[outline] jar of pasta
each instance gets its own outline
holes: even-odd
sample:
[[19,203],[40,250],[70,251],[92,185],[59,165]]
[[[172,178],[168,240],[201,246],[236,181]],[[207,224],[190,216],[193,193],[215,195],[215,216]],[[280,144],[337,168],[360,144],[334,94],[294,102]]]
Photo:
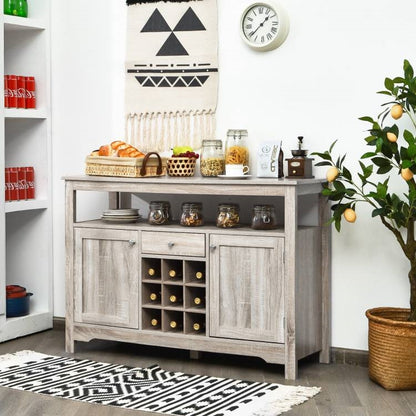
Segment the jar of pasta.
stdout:
[[236,204],[219,204],[217,218],[216,223],[217,227],[224,228],[232,228],[238,226],[240,218],[239,217],[239,206]]
[[224,173],[225,164],[224,157],[223,149],[221,140],[203,140],[200,158],[200,171],[202,176],[208,177],[212,177],[220,175]]
[[203,225],[202,204],[200,203],[187,203],[182,203],[182,213],[180,221],[180,224],[183,226],[191,227]]
[[226,149],[225,162],[226,165],[238,165],[249,166],[249,153],[248,149],[247,144],[248,135],[247,130],[228,130],[227,135]]

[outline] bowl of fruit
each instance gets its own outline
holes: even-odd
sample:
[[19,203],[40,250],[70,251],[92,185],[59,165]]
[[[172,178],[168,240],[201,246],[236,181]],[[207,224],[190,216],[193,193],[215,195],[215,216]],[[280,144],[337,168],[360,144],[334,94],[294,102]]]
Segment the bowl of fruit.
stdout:
[[198,154],[194,152],[192,148],[188,146],[177,146],[172,149],[173,153],[171,157],[167,159],[167,172],[169,176],[180,177],[187,177],[194,176],[195,172],[195,168],[197,159],[200,158]]

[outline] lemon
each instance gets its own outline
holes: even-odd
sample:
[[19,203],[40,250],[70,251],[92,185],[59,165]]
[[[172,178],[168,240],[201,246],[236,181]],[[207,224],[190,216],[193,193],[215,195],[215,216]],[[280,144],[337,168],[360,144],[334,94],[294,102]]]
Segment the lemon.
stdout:
[[343,214],[346,221],[352,223],[354,223],[356,220],[356,215],[355,211],[351,208],[347,208],[344,212]]
[[401,169],[401,175],[404,180],[408,181],[412,179],[414,175],[412,171],[408,168],[403,168],[405,169]]
[[391,116],[396,120],[401,118],[401,117],[403,113],[403,108],[400,104],[397,104],[393,105],[390,111]]
[[397,136],[393,133],[392,132],[388,132],[387,135],[387,139],[391,142],[393,143],[397,141],[398,140]]
[[339,169],[333,166],[329,168],[326,175],[327,181],[330,183],[334,181],[338,176],[339,174]]

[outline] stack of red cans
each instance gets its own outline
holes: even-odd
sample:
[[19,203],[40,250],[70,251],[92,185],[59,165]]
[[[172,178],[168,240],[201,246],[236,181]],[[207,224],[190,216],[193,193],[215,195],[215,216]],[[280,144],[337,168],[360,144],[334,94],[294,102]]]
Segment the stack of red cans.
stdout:
[[5,75],[4,78],[4,108],[22,108],[32,109],[36,108],[36,102],[35,79],[33,76],[27,76]]
[[10,167],[5,169],[5,201],[14,201],[34,199],[35,195],[34,168],[32,167]]

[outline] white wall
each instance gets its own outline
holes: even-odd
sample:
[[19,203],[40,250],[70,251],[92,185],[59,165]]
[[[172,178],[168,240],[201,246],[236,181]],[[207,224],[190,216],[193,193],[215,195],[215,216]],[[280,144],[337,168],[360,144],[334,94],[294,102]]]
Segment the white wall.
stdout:
[[[290,16],[291,30],[285,45],[272,52],[256,53],[248,49],[239,38],[238,29],[240,14],[249,0],[218,0],[220,79],[217,136],[223,139],[228,128],[247,128],[254,147],[257,141],[273,138],[283,139],[287,156],[296,145],[296,136],[304,135],[307,149],[318,151],[326,150],[335,138],[339,140],[337,148],[340,153],[348,153],[348,162],[354,172],[357,158],[367,150],[364,141],[366,125],[357,119],[364,115],[376,116],[384,99],[374,93],[383,88],[384,77],[399,75],[404,57],[416,64],[416,29],[414,22],[416,3],[412,0],[404,0],[395,3],[388,0],[377,0],[338,2],[327,0],[306,1],[302,0],[282,0]],[[52,39],[54,178],[55,316],[64,316],[64,189],[61,176],[83,173],[85,155],[101,144],[123,136],[123,66],[125,18],[124,0],[73,0],[69,2],[53,2],[53,28]],[[408,306],[407,265],[393,237],[377,221],[370,218],[368,208],[358,208],[357,223],[345,225],[341,235],[333,233],[332,346],[359,349],[367,349],[367,324],[364,313],[367,308],[378,306]],[[325,171],[316,169],[315,174],[324,175]]]

